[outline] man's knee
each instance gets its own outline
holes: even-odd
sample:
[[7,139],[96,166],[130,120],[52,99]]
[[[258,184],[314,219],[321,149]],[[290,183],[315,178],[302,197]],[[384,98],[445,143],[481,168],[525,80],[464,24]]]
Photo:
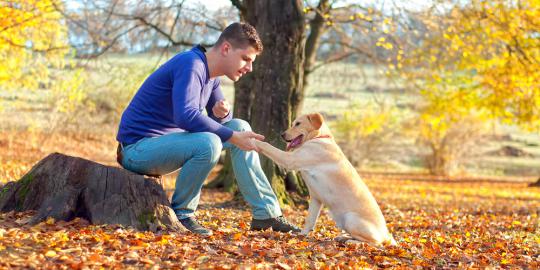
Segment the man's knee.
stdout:
[[202,153],[207,154],[210,160],[210,161],[215,162],[219,159],[222,149],[222,143],[220,138],[216,134],[208,132],[201,132],[200,134],[199,132],[200,138],[201,138],[199,147],[202,151]]
[[247,121],[240,119],[235,118],[224,124],[228,127],[235,131],[251,131],[251,127],[249,123]]

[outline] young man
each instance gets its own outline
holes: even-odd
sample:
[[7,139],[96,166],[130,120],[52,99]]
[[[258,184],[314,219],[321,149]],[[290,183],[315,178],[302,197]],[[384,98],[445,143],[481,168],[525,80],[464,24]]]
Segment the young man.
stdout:
[[[195,220],[194,213],[197,207],[203,182],[217,162],[223,147],[230,150],[234,171],[240,191],[252,208],[253,217],[251,227],[252,231],[271,228],[276,231],[289,232],[300,232],[298,228],[284,219],[276,197],[260,165],[257,149],[251,139],[263,140],[263,136],[252,132],[249,123],[239,119],[233,119],[229,104],[225,101],[220,86],[219,76],[224,75],[235,82],[244,74],[252,71],[252,64],[258,54],[262,53],[263,47],[255,29],[247,23],[233,23],[224,30],[215,45],[207,51],[199,45],[170,59],[146,79],[122,115],[117,136],[119,144],[118,158],[120,163],[124,168],[137,173],[151,175],[162,175],[181,169],[176,181],[176,185],[171,204],[181,223],[191,232],[202,235],[211,235],[212,231],[203,227]],[[207,115],[202,113],[206,109]]]

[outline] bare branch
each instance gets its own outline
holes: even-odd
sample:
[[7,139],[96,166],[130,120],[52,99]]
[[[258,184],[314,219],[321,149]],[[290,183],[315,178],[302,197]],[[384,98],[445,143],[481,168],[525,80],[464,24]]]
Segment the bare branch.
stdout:
[[5,42],[14,47],[22,48],[23,49],[27,49],[25,50],[41,53],[45,53],[54,51],[59,50],[63,50],[71,48],[70,46],[48,47],[50,48],[44,49],[40,49],[32,47],[31,47],[21,44],[16,43],[10,39],[9,39],[5,37],[1,37]]
[[310,72],[313,72],[318,69],[324,66],[325,65],[336,62],[338,62],[356,54],[355,52],[347,52],[331,58],[327,59],[319,64],[313,66],[310,70]]
[[80,58],[91,58],[89,59],[97,58],[102,55],[107,51],[123,36],[127,34],[133,30],[139,27],[139,25],[135,25],[122,33],[118,35],[112,40],[104,47],[98,52],[93,54],[89,54],[82,57]]

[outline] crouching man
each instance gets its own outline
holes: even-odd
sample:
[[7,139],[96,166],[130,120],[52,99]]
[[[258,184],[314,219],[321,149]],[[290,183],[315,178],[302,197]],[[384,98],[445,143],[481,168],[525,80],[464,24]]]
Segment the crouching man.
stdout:
[[277,199],[261,167],[256,146],[251,139],[263,140],[264,136],[252,132],[249,123],[239,119],[233,119],[229,104],[225,100],[221,90],[219,76],[224,75],[235,82],[243,75],[252,71],[252,63],[263,50],[263,46],[255,29],[247,23],[233,23],[224,30],[215,45],[207,50],[199,45],[170,59],[147,78],[135,95],[122,115],[117,136],[119,144],[118,161],[126,169],[140,174],[153,175],[164,175],[182,168],[176,180],[176,184],[171,204],[180,222],[191,232],[201,235],[211,235],[212,231],[198,224],[195,215],[203,183],[218,160],[222,149],[230,150],[234,172],[238,183],[239,190],[252,209],[252,230],[261,230],[271,228],[275,231],[288,232],[300,232],[298,228],[284,219]]

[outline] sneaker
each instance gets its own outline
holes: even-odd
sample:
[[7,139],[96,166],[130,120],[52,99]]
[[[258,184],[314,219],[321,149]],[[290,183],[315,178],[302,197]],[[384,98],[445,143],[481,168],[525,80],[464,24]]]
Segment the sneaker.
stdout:
[[205,228],[196,221],[194,217],[189,217],[187,218],[179,219],[180,223],[186,228],[193,233],[198,234],[204,236],[208,236],[212,235],[212,231],[208,229]]
[[279,216],[279,217],[260,220],[256,219],[252,219],[251,228],[249,229],[254,230],[264,230],[270,228],[274,231],[283,232],[300,232],[301,230],[297,227],[286,220],[283,216]]

